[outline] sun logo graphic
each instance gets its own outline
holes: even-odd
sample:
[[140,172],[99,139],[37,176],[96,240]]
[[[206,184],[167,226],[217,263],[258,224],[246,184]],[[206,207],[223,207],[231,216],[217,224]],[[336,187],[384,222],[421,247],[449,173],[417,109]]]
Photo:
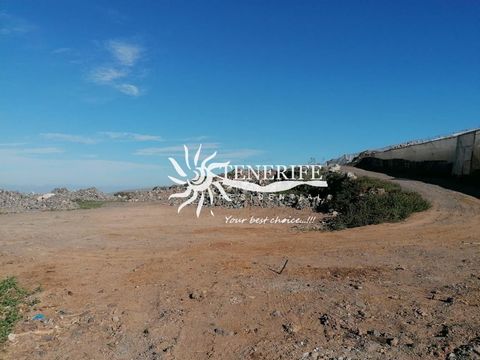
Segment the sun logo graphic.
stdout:
[[199,198],[196,213],[198,218],[200,214],[205,200],[205,193],[207,193],[209,198],[210,204],[213,204],[214,199],[213,186],[219,191],[221,196],[227,201],[231,201],[221,184],[216,178],[223,179],[212,172],[217,169],[224,169],[229,166],[229,162],[221,163],[207,163],[217,155],[216,151],[205,159],[199,164],[200,156],[202,145],[200,145],[193,159],[193,169],[190,163],[188,146],[184,145],[185,155],[185,164],[188,170],[193,171],[193,177],[189,180],[187,174],[174,158],[168,158],[179,176],[186,179],[182,180],[175,177],[169,176],[170,180],[179,185],[186,185],[186,190],[181,193],[173,194],[168,198],[189,198],[178,207],[178,213],[186,206],[192,203]]
[[[169,199],[176,198],[183,198],[187,199],[178,207],[178,212],[198,199],[196,211],[196,216],[199,217],[205,201],[209,201],[210,205],[214,205],[215,189],[219,192],[220,196],[227,201],[232,201],[225,190],[224,186],[252,192],[267,193],[273,193],[286,191],[300,185],[307,185],[317,187],[328,187],[327,183],[319,173],[322,165],[292,165],[288,166],[282,165],[257,165],[255,170],[253,166],[237,165],[230,165],[230,162],[211,162],[217,155],[216,151],[200,162],[202,144],[197,150],[193,159],[193,165],[190,161],[190,155],[188,147],[184,145],[184,156],[186,171],[173,157],[168,158],[179,177],[168,176],[171,181],[178,185],[185,186],[186,190],[180,193],[170,195]],[[264,185],[260,185],[250,180],[259,182],[260,178],[267,181],[274,181]],[[233,179],[227,177],[228,170],[232,170]],[[223,177],[213,171],[224,170]],[[303,178],[308,175],[309,181]],[[191,172],[191,177],[186,173]],[[214,215],[211,209],[210,214]],[[316,175],[320,178],[315,179]]]

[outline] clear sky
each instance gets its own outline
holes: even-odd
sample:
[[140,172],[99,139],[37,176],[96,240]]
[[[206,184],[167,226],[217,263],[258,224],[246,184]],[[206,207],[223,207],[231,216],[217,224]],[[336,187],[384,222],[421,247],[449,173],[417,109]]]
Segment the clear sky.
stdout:
[[443,1],[319,1],[214,0],[192,1],[73,1],[1,0],[0,8],[0,187],[25,190],[43,190],[57,185],[82,186],[95,185],[105,190],[166,184],[173,173],[166,157],[181,156],[181,145],[204,143],[205,155],[216,149],[221,157],[242,164],[282,164],[305,163],[312,157],[322,161],[339,155],[480,126],[480,1]]

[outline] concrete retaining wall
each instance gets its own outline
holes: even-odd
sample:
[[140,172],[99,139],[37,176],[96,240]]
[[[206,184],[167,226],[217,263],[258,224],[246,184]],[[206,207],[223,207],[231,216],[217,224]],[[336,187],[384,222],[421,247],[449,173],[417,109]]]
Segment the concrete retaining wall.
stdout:
[[424,142],[396,146],[384,150],[365,153],[360,158],[358,163],[359,167],[367,168],[377,170],[384,170],[400,172],[409,172],[421,175],[445,175],[466,176],[480,172],[480,129],[470,131]]
[[470,173],[476,173],[480,172],[480,130],[477,130],[475,135],[475,139],[473,147],[472,162],[471,169]]

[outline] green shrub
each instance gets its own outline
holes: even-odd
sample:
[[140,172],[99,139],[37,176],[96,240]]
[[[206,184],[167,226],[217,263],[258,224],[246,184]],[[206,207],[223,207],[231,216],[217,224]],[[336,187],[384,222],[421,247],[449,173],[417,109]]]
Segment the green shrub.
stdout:
[[95,200],[76,200],[76,203],[79,205],[80,209],[91,209],[98,208],[102,207],[105,203],[105,201]]
[[340,176],[331,179],[329,182],[329,191],[332,196],[332,200],[323,204],[319,210],[334,209],[340,214],[327,222],[327,227],[334,230],[388,222],[395,222],[403,220],[413,213],[426,210],[430,207],[429,203],[416,193],[403,191],[399,185],[387,181],[365,177],[362,177],[355,180]]
[[7,339],[8,335],[12,330],[15,324],[21,317],[19,307],[25,300],[28,295],[29,295],[27,291],[19,287],[15,278],[10,277],[0,281],[0,343],[3,343]]

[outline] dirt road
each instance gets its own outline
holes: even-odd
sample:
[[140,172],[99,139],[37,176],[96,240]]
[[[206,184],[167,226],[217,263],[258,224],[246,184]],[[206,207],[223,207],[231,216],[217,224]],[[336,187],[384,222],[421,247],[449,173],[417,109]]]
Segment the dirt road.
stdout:
[[[178,216],[174,207],[155,204],[126,204],[91,210],[0,215],[0,276],[16,275],[24,286],[32,288],[41,285],[40,302],[15,329],[16,338],[0,354],[0,358],[11,359],[325,359],[342,357],[356,359],[444,359],[450,352],[480,336],[480,200],[432,185],[406,180],[396,180],[405,188],[416,190],[433,203],[432,210],[414,215],[402,223],[377,225],[335,232],[301,231],[289,225],[225,224],[225,216],[294,216],[309,217],[310,213],[281,209],[215,209],[215,218],[205,213],[197,220],[191,207]],[[39,313],[45,314],[47,322],[35,321],[30,318]],[[281,274],[271,270],[279,270],[288,258],[288,263]]]

